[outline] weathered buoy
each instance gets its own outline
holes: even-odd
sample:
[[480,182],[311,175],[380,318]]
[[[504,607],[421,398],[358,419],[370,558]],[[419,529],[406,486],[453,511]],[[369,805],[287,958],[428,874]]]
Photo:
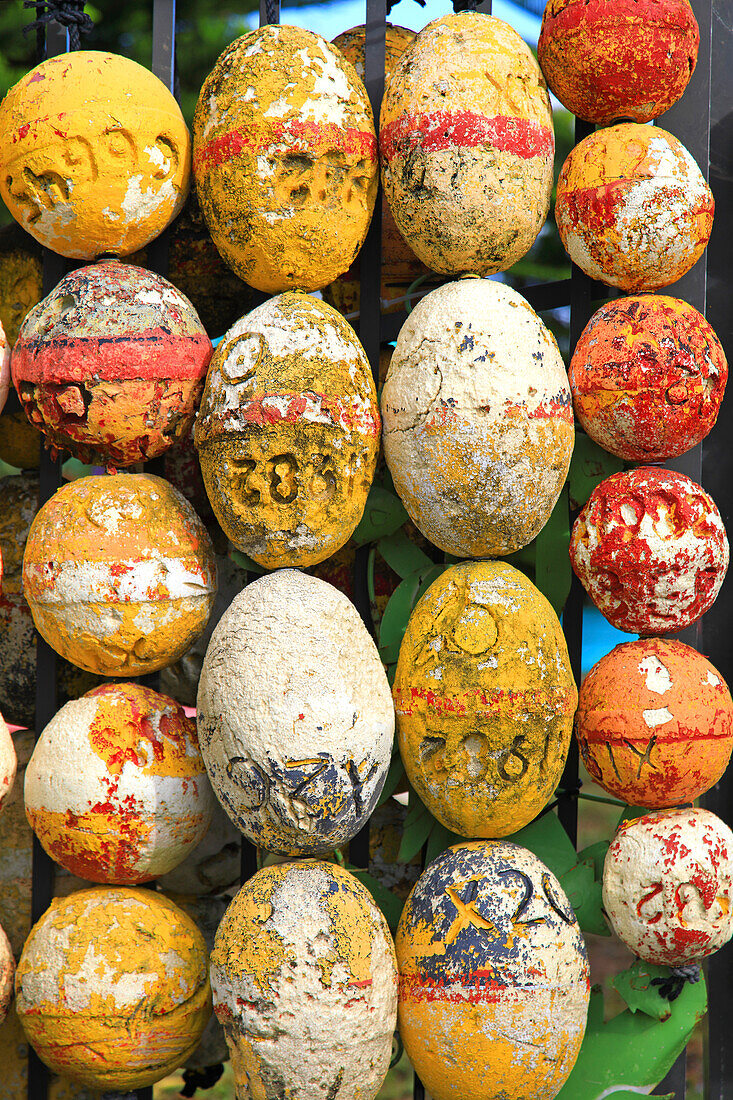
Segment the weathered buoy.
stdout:
[[516,831],[532,820],[551,798],[564,767],[578,698],[564,637],[556,614],[542,593],[521,572],[504,562],[466,562],[447,568],[415,605],[402,642],[393,687],[400,752],[410,782],[432,814],[448,829],[466,837],[503,837]]
[[15,969],[15,961],[10,943],[4,929],[0,925],[0,1023],[4,1022],[7,1015],[13,993]]
[[733,833],[719,817],[704,809],[689,808],[654,812],[622,823],[606,855],[603,877],[603,905],[614,932],[641,959],[656,965],[677,967],[696,962],[718,951],[733,936]]
[[61,488],[43,505],[32,524],[24,552],[23,587],[37,630],[57,652],[82,668],[108,676],[135,676],[156,670],[179,658],[206,624],[216,591],[216,565],[210,538],[190,505],[165,480],[149,474],[120,474],[113,477],[86,476]]
[[714,427],[725,390],[729,370],[722,346],[710,324],[691,304],[669,296],[645,295],[616,299],[605,304],[593,315],[580,336],[570,364],[569,377],[576,416],[587,434],[608,452],[630,461],[655,461],[681,455],[700,442]]
[[2,325],[0,323],[0,411],[1,413],[5,405],[11,384],[11,373],[10,366],[11,358],[10,347],[6,338]]
[[554,1100],[574,1065],[584,1034],[589,997],[588,968],[585,947],[575,916],[560,885],[545,865],[526,849],[504,841],[480,841],[449,847],[425,869],[405,904],[397,932],[396,947],[400,979],[398,1027],[408,1055],[427,1091],[437,1100],[526,1100]]
[[294,288],[313,290],[324,286],[349,268],[366,235],[377,192],[377,147],[372,113],[365,87],[337,48],[318,35],[292,25],[267,25],[242,36],[226,49],[203,84],[194,116],[194,172],[201,209],[218,251],[241,279],[268,294]]
[[581,684],[576,722],[576,732],[583,761],[591,776],[604,788],[630,805],[653,808],[670,807],[695,800],[717,782],[727,767],[733,745],[733,703],[729,689],[716,668],[701,653],[673,639],[646,638],[618,645],[594,665]]
[[552,185],[554,144],[551,109],[545,82],[531,50],[506,22],[482,13],[465,11],[437,19],[428,24],[401,56],[386,87],[380,115],[380,150],[384,191],[399,231],[416,254],[431,270],[451,275],[470,273],[486,275],[511,267],[530,248],[547,216]]
[[49,856],[77,876],[92,882],[132,885],[154,879],[176,867],[203,840],[211,822],[215,801],[198,748],[195,724],[175,701],[139,684],[122,683],[104,685],[63,706],[41,733],[25,776],[25,805],[29,822]]
[[595,131],[574,147],[565,162],[558,178],[555,217],[561,240],[572,261],[590,277],[630,292],[651,291],[675,282],[693,266],[706,247],[713,224],[714,198],[695,160],[677,138],[660,128],[630,122]]
[[308,860],[267,867],[257,872],[239,891],[219,926],[211,959],[211,976],[215,1013],[224,1027],[238,1089],[261,1100],[289,1096],[296,1100],[351,1100],[375,1100],[389,1067],[397,1004],[397,974],[393,944],[386,922],[366,889],[349,872],[334,864]]
[[220,524],[232,542],[266,568],[312,565],[331,555],[347,541],[361,518],[376,464],[380,425],[376,393],[368,360],[351,326],[329,305],[307,295],[290,292],[265,302],[235,324],[218,346],[211,361],[194,435],[207,492]]
[[126,57],[99,51],[78,51],[49,58],[26,74],[8,93],[0,106],[0,194],[14,218],[43,245],[64,256],[90,261],[104,252],[127,256],[157,237],[183,206],[188,188],[190,168],[190,139],[180,108],[164,84],[148,70]]
[[26,317],[13,350],[12,367],[13,380],[28,419],[43,431],[50,447],[68,451],[83,462],[125,467],[157,457],[190,431],[213,346],[190,302],[169,281],[140,267],[112,261],[81,268],[67,275]]
[[682,96],[695,68],[699,44],[699,28],[688,0],[586,0],[551,0],[545,9],[537,48],[539,62],[550,89],[571,113],[602,127],[626,118],[644,124],[664,113]]
[[0,809],[13,788],[17,769],[17,757],[11,736],[6,723],[0,713]]
[[547,522],[567,476],[575,436],[568,379],[555,339],[525,299],[511,288],[492,280],[468,279],[450,283],[430,293],[418,303],[401,329],[381,397],[385,457],[396,488],[413,522],[432,543],[458,557],[478,557],[510,554],[530,542]]
[[280,570],[248,585],[233,601],[214,630],[203,665],[198,694],[197,717],[201,750],[215,793],[237,827],[255,844],[282,855],[323,855],[351,840],[370,816],[384,784],[390,760],[395,716],[388,683],[375,646],[354,606],[330,584],[296,571]]
[[152,1084],[178,1068],[197,1044],[211,1012],[206,945],[194,922],[167,898],[150,890],[121,887],[98,887],[55,900],[32,928],[19,961],[16,978],[17,1009],[27,1036],[40,1058],[52,1070],[97,1090],[124,1092]]
[[15,342],[23,320],[28,312],[43,296],[42,251],[37,242],[16,223],[13,222],[0,228],[0,321],[5,331],[7,339],[11,347]]
[[241,882],[241,833],[235,827],[219,802],[215,798],[211,824],[202,840],[174,869],[158,877],[157,884],[166,894],[199,897],[221,894],[230,891]]
[[597,485],[573,526],[569,548],[572,566],[597,608],[616,629],[644,635],[676,632],[696,621],[713,604],[725,576],[729,559],[729,545],[721,516],[712,498],[696,483],[680,472],[654,467],[640,467],[613,475]]

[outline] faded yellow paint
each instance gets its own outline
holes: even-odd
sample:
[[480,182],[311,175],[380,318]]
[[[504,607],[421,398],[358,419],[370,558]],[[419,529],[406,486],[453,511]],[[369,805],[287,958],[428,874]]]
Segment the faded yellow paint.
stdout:
[[190,176],[190,138],[178,104],[163,83],[148,70],[125,57],[99,51],[78,51],[49,58],[30,71],[10,90],[0,106],[0,194],[16,220],[42,244],[67,257],[90,260],[106,252],[127,256],[157,237],[184,205]]
[[218,250],[237,275],[256,288],[271,293],[293,288],[311,290],[323,287],[349,268],[364,240],[375,201],[377,186],[377,152],[373,118],[366,90],[353,68],[329,42],[309,31],[289,25],[268,25],[240,37],[226,49],[203,84],[194,118],[194,172],[201,209]]
[[148,890],[119,887],[79,891],[67,898],[55,900],[31,931],[20,958],[16,978],[17,1010],[26,1033],[39,1056],[50,1068],[94,1089],[126,1091],[150,1085],[175,1070],[195,1047],[210,1015],[210,992],[207,969],[207,954],[203,937],[193,921],[167,898]]
[[42,263],[41,250],[32,238],[23,233],[19,226],[13,223],[0,229],[0,320],[10,346],[15,343],[21,325],[28,311],[43,298],[42,284]]
[[445,827],[466,837],[504,837],[530,822],[549,800],[561,775],[569,745],[577,696],[564,637],[556,615],[546,598],[518,571],[504,562],[465,562],[447,569],[430,587],[412,612],[401,647],[393,687],[400,752],[410,781],[427,807]]

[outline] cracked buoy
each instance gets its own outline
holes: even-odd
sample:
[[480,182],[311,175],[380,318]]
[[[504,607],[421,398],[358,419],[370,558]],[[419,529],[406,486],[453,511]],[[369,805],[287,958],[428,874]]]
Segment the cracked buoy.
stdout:
[[375,1100],[389,1067],[397,1008],[397,973],[394,948],[387,924],[368,891],[352,874],[335,864],[308,860],[267,867],[257,872],[239,891],[218,927],[211,959],[211,978],[215,1012],[225,1031],[238,1091],[262,1100],[278,1100],[283,1096],[298,1100]]
[[707,957],[726,944],[733,934],[733,834],[728,826],[714,814],[704,809],[688,808],[654,812],[622,822],[605,858],[603,877],[603,906],[613,930],[638,958],[660,966],[680,967]]
[[25,805],[29,823],[50,856],[73,874],[88,881],[130,886],[157,878],[176,868],[205,836],[211,822],[215,801],[198,747],[195,724],[174,700],[135,683],[105,684],[64,705],[40,734],[25,776]]
[[599,611],[619,630],[645,635],[675,632],[685,628],[702,616],[713,603],[724,580],[729,560],[729,543],[719,511],[711,497],[687,475],[657,467],[646,466],[613,475],[597,485],[573,526],[569,549],[572,566]]
[[53,1071],[95,1090],[125,1092],[153,1084],[176,1070],[195,1049],[211,1013],[207,950],[202,935],[191,918],[162,895],[151,890],[120,887],[97,887],[55,900],[31,930],[19,961],[16,977],[16,1007],[27,1036],[39,1057]]
[[115,476],[87,476],[61,487],[42,507],[30,527],[23,563],[23,587],[37,630],[58,653],[79,667],[108,676],[128,677],[152,672],[177,660],[206,625],[216,593],[216,563],[211,541],[202,523],[186,500],[161,478],[147,474],[119,474]]
[[628,805],[653,808],[671,807],[694,800],[715,784],[726,769],[733,746],[733,702],[727,685],[716,668],[699,652],[673,639],[646,638],[618,645],[594,665],[581,684],[575,728],[583,761],[593,779]]
[[695,68],[699,44],[699,28],[688,0],[550,0],[545,9],[537,49],[539,62],[550,89],[571,114],[604,127],[623,118],[644,124],[664,113],[682,96]]
[[157,237],[183,207],[190,180],[190,137],[180,109],[171,92],[150,71],[124,56],[98,51],[75,51],[44,60],[9,90],[0,107],[0,194],[14,218],[41,244],[66,257],[90,261],[102,254],[129,255]]
[[485,275],[507,269],[528,251],[547,217],[553,179],[554,140],[550,102],[544,79],[530,48],[506,22],[484,13],[463,11],[430,22],[401,55],[386,86],[380,117],[380,151],[384,192],[401,235],[429,269],[451,276],[470,272]]
[[449,847],[426,868],[408,898],[398,925],[396,948],[400,979],[398,1023],[405,1049],[422,1083],[436,1100],[527,1100],[554,1100],[574,1066],[584,1034],[589,1000],[588,964],[582,935],[570,904],[553,873],[528,850],[507,841],[478,841]]
[[413,609],[401,646],[393,687],[399,747],[409,780],[428,809],[447,829],[467,837],[501,837],[514,832],[530,822],[549,801],[561,776],[569,746],[577,697],[564,636],[557,617],[547,600],[520,572],[504,562],[467,562],[448,568],[435,580]]
[[0,809],[13,788],[17,769],[17,757],[13,742],[6,723],[0,713]]
[[713,225],[714,197],[693,157],[677,138],[657,126],[625,123],[595,131],[573,148],[558,177],[555,217],[561,240],[572,261],[590,277],[629,292],[652,291],[676,282],[696,263],[706,247]]
[[214,791],[234,823],[254,844],[281,855],[325,855],[349,841],[369,819],[385,782],[393,743],[394,713],[388,682],[374,643],[350,600],[328,583],[294,570],[279,570],[248,585],[233,601],[213,631],[200,676],[197,715],[201,750]]
[[208,496],[222,528],[234,544],[266,568],[310,566],[324,560],[345,544],[361,518],[376,465],[381,420],[369,362],[351,326],[330,305],[302,293],[288,292],[267,301],[236,323],[217,347],[211,361],[194,434]]
[[218,251],[241,279],[268,294],[293,288],[312,290],[325,286],[350,267],[366,235],[377,192],[377,145],[372,112],[364,85],[337,48],[318,35],[291,25],[266,25],[243,36],[226,48],[202,86],[194,117],[194,172],[201,210]]
[[50,447],[68,451],[83,462],[125,467],[157,457],[190,432],[213,346],[191,303],[168,280],[137,266],[108,261],[72,271],[27,315],[13,350],[12,363],[13,380],[28,419],[43,432]]
[[654,462],[683,454],[707,436],[716,422],[728,378],[728,365],[723,348],[708,321],[694,307],[679,299],[655,294],[616,299],[603,305],[591,318],[579,338],[568,370],[576,416],[586,433],[605,450],[628,461]]
[[508,555],[529,543],[547,522],[567,476],[574,442],[574,425],[567,374],[554,337],[521,294],[498,282],[473,278],[447,284],[421,299],[401,329],[381,397],[385,457],[397,491],[410,517],[422,533],[439,548],[460,558]]

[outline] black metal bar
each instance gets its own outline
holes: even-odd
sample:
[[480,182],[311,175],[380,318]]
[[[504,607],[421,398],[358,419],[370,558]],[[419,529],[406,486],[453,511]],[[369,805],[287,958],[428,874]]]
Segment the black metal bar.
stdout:
[[[368,232],[360,253],[360,297],[359,336],[371,365],[375,382],[378,383],[381,336],[381,319],[382,190],[379,181],[374,211]],[[366,0],[365,49],[365,84],[371,105],[377,133],[384,86],[386,18],[386,0]]]
[[[175,48],[176,0],[153,0],[153,20],[152,71],[165,85],[175,95]],[[163,276],[167,275],[168,265],[169,232],[167,229],[147,246],[147,266],[153,271]],[[146,469],[162,476],[162,459],[161,468],[153,470],[149,464]]]
[[686,1050],[684,1050],[678,1058],[666,1076],[660,1083],[654,1091],[667,1092],[673,1092],[676,1100],[683,1100],[686,1094],[686,1071],[687,1065]]

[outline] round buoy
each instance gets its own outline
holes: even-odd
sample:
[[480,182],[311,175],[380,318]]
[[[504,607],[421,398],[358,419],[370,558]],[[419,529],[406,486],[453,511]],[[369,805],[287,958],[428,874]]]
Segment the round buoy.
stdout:
[[75,270],[59,282],[52,292],[27,315],[13,350],[12,363],[13,380],[28,419],[43,431],[50,446],[68,451],[83,462],[125,467],[160,456],[190,431],[213,347],[191,303],[167,280],[140,267],[116,262],[105,262]]
[[381,397],[385,457],[396,488],[414,524],[437,547],[460,558],[510,554],[530,542],[547,522],[567,476],[574,442],[573,414],[566,371],[555,339],[522,295],[497,281],[466,279],[445,285],[421,299],[401,329]]
[[531,49],[509,25],[497,18],[472,10],[433,19],[404,51],[386,85],[380,119],[380,147],[383,189],[400,233],[419,258],[433,271],[451,275],[474,273],[486,275],[509,268],[531,247],[548,214],[553,177],[554,141],[550,103],[545,83]]
[[677,967],[688,965],[709,956],[722,947],[733,936],[733,833],[719,817],[704,809],[689,808],[654,812],[622,823],[606,855],[603,877],[603,906],[614,932],[639,958],[654,965]]
[[211,1014],[206,945],[195,923],[167,898],[150,890],[119,887],[97,887],[55,900],[32,928],[19,961],[16,978],[16,1004],[23,1027],[38,1056],[52,1070],[97,1090],[125,1092],[150,1085],[176,1070],[196,1046]]
[[664,113],[682,96],[695,68],[699,44],[699,28],[688,0],[556,0],[550,0],[545,9],[537,48],[539,62],[550,89],[571,113],[587,121],[603,126],[625,119],[646,123]]
[[641,467],[613,475],[597,485],[573,526],[569,548],[572,566],[595,605],[616,629],[644,635],[676,632],[696,621],[713,604],[725,576],[729,559],[729,546],[721,516],[711,496],[684,474],[656,467]]
[[400,650],[393,688],[400,752],[410,782],[431,813],[448,829],[466,837],[502,837],[514,832],[530,822],[551,798],[562,772],[569,747],[577,697],[565,640],[557,616],[544,596],[517,570],[504,562],[466,562],[447,568],[422,597],[411,614]]
[[214,791],[234,823],[251,841],[269,851],[287,855],[325,855],[349,841],[368,820],[384,784],[390,761],[395,716],[388,683],[375,645],[351,602],[330,584],[296,571],[280,570],[248,585],[233,601],[213,632],[200,677],[197,712],[201,749]]
[[362,82],[337,48],[318,35],[291,25],[267,25],[242,36],[226,49],[203,84],[194,116],[194,171],[200,206],[216,247],[238,276],[255,288],[272,294],[292,288],[311,290],[323,287],[349,268],[366,235],[377,192],[377,149],[372,111]]
[[4,930],[0,925],[0,1024],[4,1021],[7,1015],[13,993],[15,969],[15,961],[10,943]]
[[376,393],[368,360],[351,326],[330,305],[306,295],[290,292],[265,302],[235,324],[218,346],[211,362],[194,434],[207,493],[221,526],[234,544],[266,568],[313,565],[332,554],[348,540],[362,515],[376,465],[380,425]]
[[603,305],[591,318],[579,338],[570,364],[569,376],[576,416],[586,433],[605,450],[628,461],[656,461],[681,455],[700,442],[714,427],[725,390],[728,374],[727,360],[719,340],[705,317],[685,301],[665,296],[646,295],[616,299]]
[[6,338],[2,325],[0,323],[0,412],[2,412],[7,399],[11,384],[11,358],[10,347]]
[[98,51],[76,51],[49,58],[26,74],[7,94],[0,107],[0,194],[14,218],[41,244],[64,256],[89,261],[105,253],[127,256],[157,237],[183,206],[189,185],[190,139],[181,111],[169,89],[150,71],[124,56]]
[[400,979],[398,1027],[408,1055],[426,1090],[437,1100],[554,1100],[573,1067],[584,1035],[589,997],[588,968],[585,947],[575,916],[555,876],[531,852],[510,842],[479,841],[448,848],[426,868],[407,900],[397,930],[396,947]]
[[216,592],[216,564],[209,535],[189,504],[163,479],[147,474],[120,474],[113,477],[86,476],[61,488],[43,505],[32,524],[24,552],[23,587],[37,630],[57,652],[82,668],[108,676],[131,676],[152,672],[179,659],[206,624]]
[[727,767],[733,745],[733,703],[729,689],[718,671],[701,653],[675,640],[647,638],[617,646],[594,665],[581,685],[575,728],[584,764],[591,775],[601,786],[630,805],[653,808],[670,807],[694,800],[716,783]]
[[6,723],[0,713],[0,808],[2,808],[5,800],[12,791],[17,771],[17,757],[11,736]]
[[678,281],[696,262],[706,247],[713,226],[714,198],[696,162],[677,138],[660,128],[630,122],[595,131],[574,147],[564,163],[557,184],[555,218],[562,242],[573,263],[592,278],[630,292],[654,290]]
[[203,840],[211,822],[215,802],[198,748],[195,724],[173,700],[135,683],[106,684],[63,706],[41,733],[25,776],[25,805],[29,822],[50,857],[76,875],[91,882],[131,885],[154,879],[176,867]]
[[37,242],[16,223],[13,222],[0,228],[0,320],[10,346],[14,344],[23,321],[30,309],[42,299],[43,272],[42,251]]
[[350,873],[334,864],[308,860],[267,867],[257,872],[238,892],[218,928],[211,958],[211,977],[215,1011],[224,1028],[238,1089],[261,1100],[274,1100],[289,1093],[298,1100],[322,1100],[326,1097],[375,1100],[389,1067],[397,1007],[397,974],[393,944],[386,922],[365,887]]

